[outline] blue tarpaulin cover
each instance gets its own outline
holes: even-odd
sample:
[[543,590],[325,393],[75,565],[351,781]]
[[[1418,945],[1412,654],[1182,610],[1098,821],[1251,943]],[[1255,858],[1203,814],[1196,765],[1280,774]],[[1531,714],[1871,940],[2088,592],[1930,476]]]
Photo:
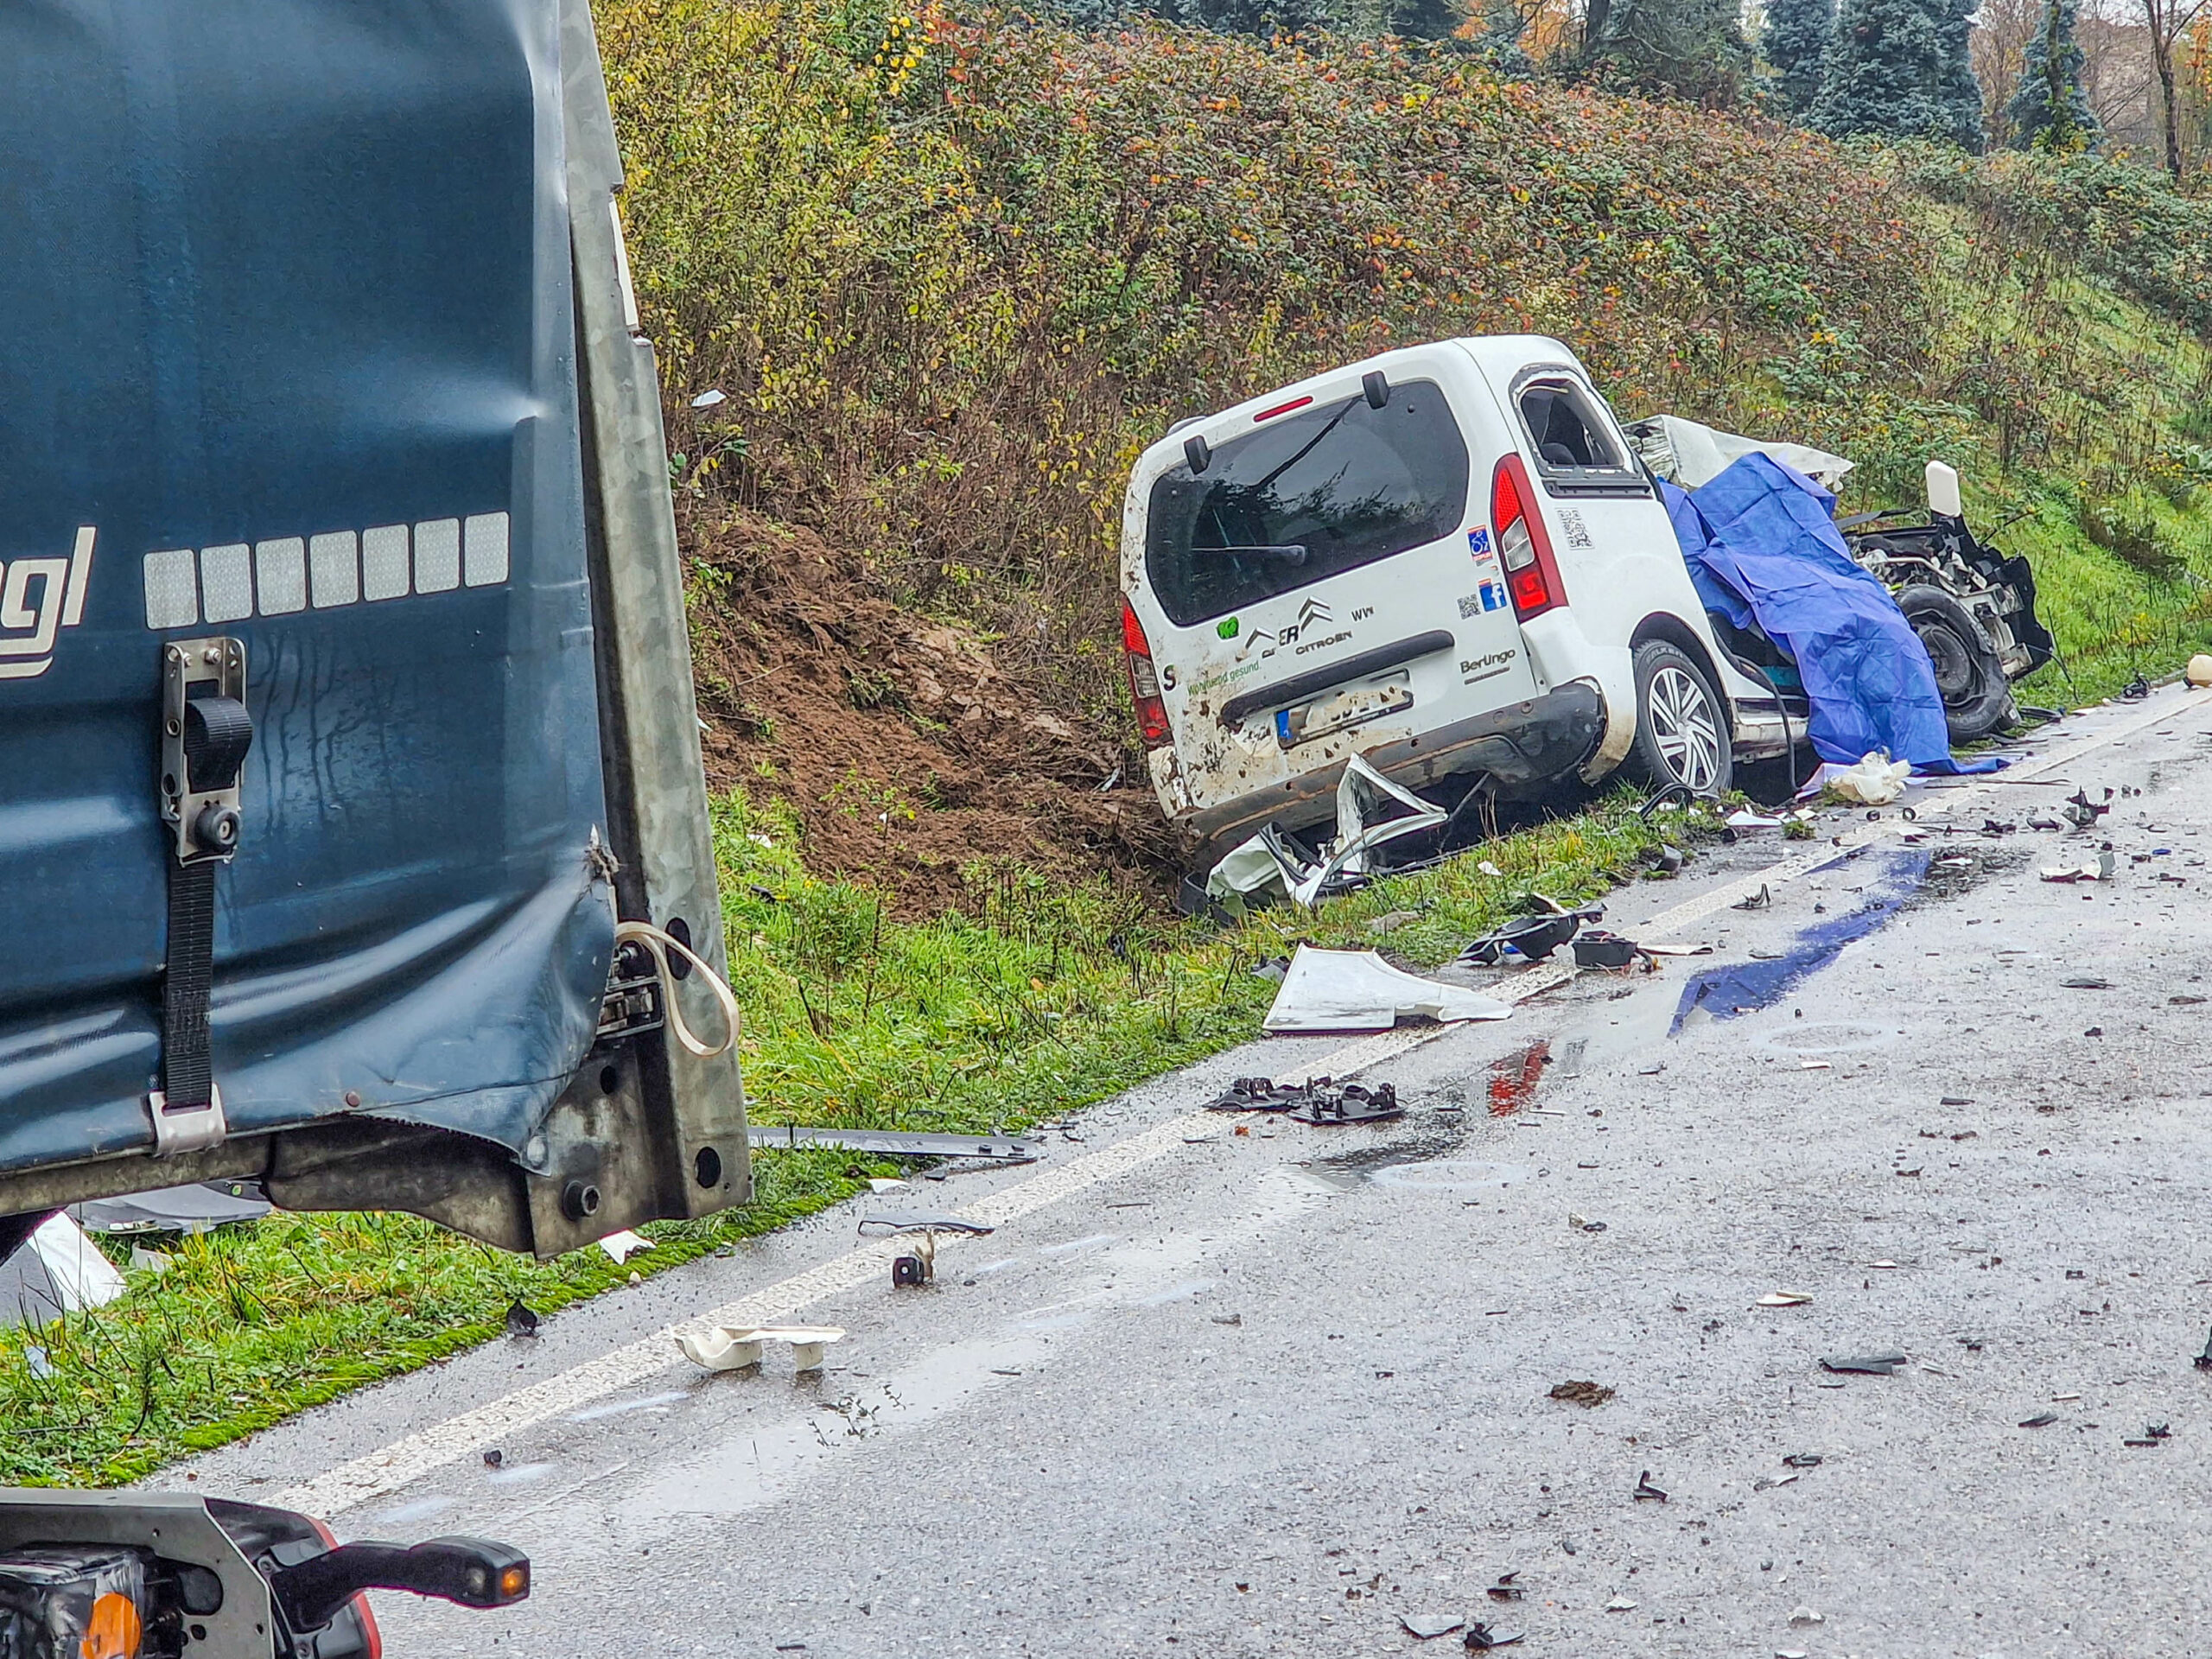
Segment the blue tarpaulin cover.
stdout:
[[1929,772],[1994,770],[1997,761],[1957,765],[1951,757],[1944,709],[1925,648],[1883,582],[1853,560],[1831,515],[1834,497],[1808,479],[1761,454],[1745,455],[1692,493],[1662,480],[1660,487],[1694,586],[1706,606],[1740,628],[1758,627],[1795,660],[1810,704],[1808,735],[1821,760],[1848,765],[1878,750]]

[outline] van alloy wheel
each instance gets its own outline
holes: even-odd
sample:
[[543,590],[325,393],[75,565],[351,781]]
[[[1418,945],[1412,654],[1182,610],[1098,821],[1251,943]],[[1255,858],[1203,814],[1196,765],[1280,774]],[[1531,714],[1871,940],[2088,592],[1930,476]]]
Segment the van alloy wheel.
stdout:
[[1644,695],[1644,708],[1650,721],[1653,743],[1675,778],[1701,795],[1710,793],[1720,782],[1720,721],[1703,680],[1669,662],[1662,665]]

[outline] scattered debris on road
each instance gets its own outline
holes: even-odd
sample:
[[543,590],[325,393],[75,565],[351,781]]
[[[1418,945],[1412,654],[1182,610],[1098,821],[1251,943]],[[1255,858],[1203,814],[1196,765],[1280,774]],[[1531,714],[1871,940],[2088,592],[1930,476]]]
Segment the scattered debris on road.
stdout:
[[1520,1631],[1499,1631],[1481,1622],[1469,1622],[1464,1639],[1464,1647],[1473,1651],[1485,1651],[1516,1644],[1522,1640],[1523,1633]]
[[1656,957],[1633,941],[1605,929],[1592,929],[1578,935],[1571,944],[1577,967],[1601,970],[1627,970],[1641,963],[1648,972],[1656,970]]
[[913,1214],[901,1213],[863,1217],[857,1230],[868,1236],[912,1236],[916,1248],[892,1258],[892,1274],[893,1287],[918,1287],[933,1280],[938,1237],[940,1233],[975,1236],[988,1236],[994,1228],[949,1215],[927,1213]]
[[1649,1471],[1640,1471],[1637,1482],[1631,1493],[1632,1500],[1639,1502],[1649,1501],[1663,1503],[1669,1501],[1669,1495],[1664,1491],[1655,1486],[1649,1480]]
[[1486,1594],[1492,1599],[1502,1603],[1523,1599],[1526,1587],[1518,1582],[1519,1572],[1516,1570],[1500,1573],[1497,1580],[1486,1589]]
[[1895,1374],[1899,1367],[1908,1363],[1907,1356],[1900,1353],[1886,1353],[1866,1356],[1822,1356],[1819,1361],[1822,1368],[1831,1373],[1890,1376]]
[[766,1343],[780,1342],[790,1346],[797,1373],[816,1372],[824,1368],[826,1347],[847,1335],[843,1328],[792,1326],[741,1327],[721,1326],[700,1335],[680,1332],[676,1338],[678,1348],[691,1363],[712,1371],[732,1371],[760,1366]]
[[1546,961],[1556,949],[1573,939],[1584,923],[1602,920],[1603,908],[1594,906],[1585,910],[1523,916],[1504,924],[1466,945],[1454,960],[1459,965],[1493,967]]
[[1465,1622],[1463,1617],[1440,1613],[1400,1613],[1398,1621],[1408,1633],[1419,1639],[1432,1639],[1460,1630]]
[[2017,1427],[2024,1429],[2043,1428],[2058,1421],[2057,1414],[2046,1412],[2034,1415],[2019,1422]]
[[1030,1162],[1043,1156],[1047,1147],[1043,1141],[1024,1137],[846,1129],[789,1125],[751,1125],[747,1130],[748,1145],[757,1148],[795,1149],[806,1147],[827,1147],[890,1157],[938,1159],[988,1159],[1011,1163]]
[[505,1327],[508,1336],[515,1338],[529,1338],[537,1336],[541,1317],[518,1299],[512,1302],[505,1317]]
[[1809,1305],[1814,1300],[1810,1294],[1791,1291],[1777,1290],[1764,1294],[1756,1299],[1753,1306],[1777,1308]]
[[1394,969],[1372,951],[1323,950],[1300,944],[1262,1027],[1272,1034],[1392,1030],[1402,1018],[1425,1018],[1442,1022],[1505,1019],[1511,1011],[1508,1005],[1477,993]]
[[1549,1397],[1554,1400],[1576,1404],[1586,1408],[1595,1408],[1614,1398],[1617,1391],[1593,1381],[1571,1379],[1554,1384],[1549,1391]]

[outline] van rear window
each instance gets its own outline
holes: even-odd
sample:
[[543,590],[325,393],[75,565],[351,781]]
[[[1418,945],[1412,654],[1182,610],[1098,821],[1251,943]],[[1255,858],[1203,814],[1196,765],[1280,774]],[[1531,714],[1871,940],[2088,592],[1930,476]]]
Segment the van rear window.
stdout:
[[1459,529],[1466,507],[1470,456],[1440,386],[1426,380],[1393,385],[1388,406],[1375,410],[1360,394],[1277,418],[1251,434],[1219,444],[1202,474],[1180,463],[1154,480],[1149,499],[1146,553],[1148,580],[1165,613],[1179,626],[1200,622],[1445,537]]

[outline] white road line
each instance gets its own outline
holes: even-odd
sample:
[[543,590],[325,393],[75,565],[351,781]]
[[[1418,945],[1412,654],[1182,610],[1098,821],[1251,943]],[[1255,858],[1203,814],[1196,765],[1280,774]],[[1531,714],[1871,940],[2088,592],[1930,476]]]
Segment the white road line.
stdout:
[[[497,1440],[505,1440],[609,1394],[639,1384],[676,1364],[678,1334],[702,1334],[718,1326],[759,1326],[786,1319],[813,1303],[887,1276],[896,1244],[869,1243],[744,1298],[656,1332],[342,1465],[270,1499],[277,1505],[327,1517],[384,1497]],[[984,1225],[1001,1226],[1134,1170],[1192,1141],[1219,1135],[1227,1125],[1222,1115],[1202,1111],[1185,1114],[986,1196],[956,1214]],[[1313,1064],[1308,1074],[1346,1077],[1403,1052],[1450,1027],[1382,1034],[1335,1050]],[[1566,976],[1559,974],[1535,985],[1532,976],[1507,991],[1506,1000],[1521,1001]]]
[[[677,1334],[774,1323],[816,1302],[883,1277],[898,1247],[885,1240],[865,1245],[696,1318],[675,1325],[334,1468],[269,1500],[280,1506],[327,1517],[395,1491],[479,1450],[672,1368]],[[1007,1224],[1104,1182],[1122,1177],[1189,1142],[1222,1133],[1223,1116],[1201,1110],[1185,1114],[992,1193],[957,1214],[993,1227]],[[1904,823],[1891,814],[1781,862],[1664,911],[1638,930],[1650,938],[1688,927],[1758,890],[1796,880],[1852,849],[1901,831]],[[1307,1068],[1306,1076],[1351,1077],[1460,1027],[1442,1026],[1381,1033],[1330,1052]],[[2202,693],[2183,699],[2181,709],[2166,702],[2037,761],[2010,768],[2012,778],[2036,775],[2212,699]],[[1572,978],[1575,969],[1561,965],[1533,969],[1492,993],[1508,1002],[1522,1002]],[[1986,784],[1951,797],[1954,807],[1993,791]]]

